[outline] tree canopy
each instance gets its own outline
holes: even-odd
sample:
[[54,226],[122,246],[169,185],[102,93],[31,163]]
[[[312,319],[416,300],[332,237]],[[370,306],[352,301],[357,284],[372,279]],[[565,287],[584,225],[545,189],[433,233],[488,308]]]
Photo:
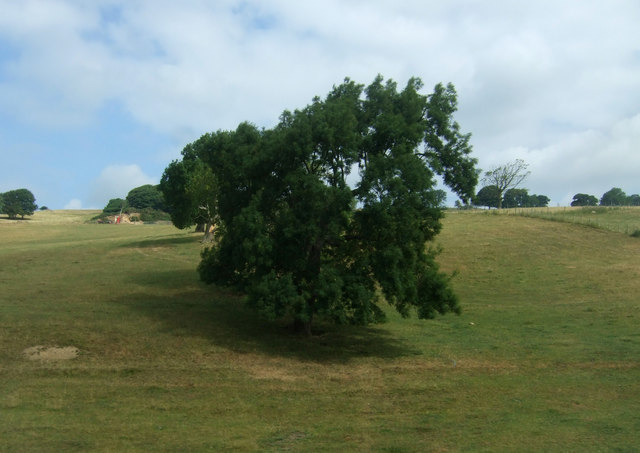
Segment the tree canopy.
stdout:
[[527,189],[520,189],[515,188],[506,190],[503,196],[503,201],[502,206],[505,208],[528,207],[530,206],[530,196]]
[[119,198],[113,198],[115,199],[110,199],[106,206],[103,209],[103,213],[112,215],[120,213],[122,211],[127,209],[129,205],[127,201],[123,199]]
[[489,185],[483,187],[479,190],[477,194],[474,198],[473,203],[478,206],[485,206],[489,208],[497,208],[500,204],[501,200],[501,196],[500,191],[498,187],[494,185]]
[[494,185],[490,185],[482,188],[475,197],[473,201],[475,205],[497,208],[500,206],[504,208],[533,207],[547,207],[550,200],[548,196],[535,194],[530,195],[527,189],[523,189],[514,188],[506,190],[502,196],[498,187]]
[[570,206],[595,206],[598,204],[598,200],[595,196],[583,193],[579,193],[574,195]]
[[156,185],[146,184],[148,185],[143,185],[130,190],[126,198],[127,203],[130,207],[138,209],[151,209],[163,211],[166,210],[163,195],[158,186]]
[[640,206],[640,195],[638,194],[633,194],[627,197],[627,204],[631,206]]
[[441,230],[442,194],[435,189],[434,173],[439,175],[463,201],[472,199],[478,175],[467,134],[462,134],[452,117],[458,103],[454,86],[438,84],[431,95],[421,95],[422,81],[413,77],[400,92],[395,82],[378,77],[367,88],[348,79],[334,88],[324,99],[317,97],[304,109],[284,112],[275,128],[262,130],[244,122],[234,131],[219,131],[200,138],[200,157],[215,175],[218,193],[217,206],[219,221],[214,245],[204,251],[198,272],[205,282],[231,286],[246,292],[248,303],[270,318],[290,318],[310,335],[312,320],[318,316],[341,323],[366,324],[385,320],[379,304],[383,298],[405,317],[415,308],[420,319],[459,310],[458,299],[449,286],[450,276],[441,272],[435,260],[438,250],[426,245]]
[[530,207],[547,207],[550,200],[547,196],[534,194],[530,195],[527,189],[519,189],[515,188],[513,189],[509,189],[504,193],[502,207],[507,208]]
[[211,241],[210,233],[211,227],[217,222],[217,200],[218,192],[217,179],[208,165],[200,158],[200,154],[206,151],[208,146],[210,135],[205,135],[195,142],[187,145],[182,152],[183,157],[181,161],[175,160],[166,168],[162,176],[160,187],[169,210],[173,224],[177,227],[182,229],[198,224],[203,226],[205,234],[203,242]]
[[627,196],[623,190],[615,187],[604,193],[600,200],[600,206],[623,206],[627,204]]
[[24,219],[25,216],[32,215],[37,209],[37,205],[35,202],[35,196],[27,189],[23,188],[21,189],[11,190],[0,195],[0,207],[4,213],[8,215],[8,217],[14,219],[19,216]]

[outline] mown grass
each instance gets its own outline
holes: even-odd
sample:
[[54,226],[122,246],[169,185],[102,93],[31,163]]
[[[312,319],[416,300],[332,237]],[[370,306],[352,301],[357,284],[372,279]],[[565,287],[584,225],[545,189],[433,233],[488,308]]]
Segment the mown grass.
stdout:
[[[584,226],[516,216],[489,215],[479,212],[450,212],[438,241],[445,249],[439,260],[447,271],[459,270],[454,282],[465,312],[460,316],[447,316],[431,321],[403,320],[390,311],[388,324],[365,328],[319,326],[323,333],[312,338],[296,336],[284,324],[266,323],[244,308],[238,295],[201,284],[195,272],[200,250],[199,236],[162,225],[92,225],[39,220],[0,224],[0,451],[379,451],[384,452],[461,451],[634,451],[640,443],[640,336],[638,325],[640,256],[638,239]],[[21,351],[34,345],[78,347],[81,355],[70,361],[28,361]]]

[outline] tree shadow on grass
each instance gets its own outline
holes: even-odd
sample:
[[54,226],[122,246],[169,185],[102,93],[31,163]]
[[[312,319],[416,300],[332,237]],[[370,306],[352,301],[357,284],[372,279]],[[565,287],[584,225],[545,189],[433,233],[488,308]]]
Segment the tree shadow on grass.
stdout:
[[320,322],[315,324],[316,333],[310,337],[294,332],[289,323],[266,320],[245,306],[241,296],[225,290],[205,285],[198,281],[196,272],[179,271],[175,272],[148,273],[142,272],[131,276],[132,281],[149,287],[149,292],[136,292],[116,301],[145,316],[161,322],[169,332],[206,338],[217,346],[241,353],[256,352],[306,361],[343,363],[360,357],[394,358],[422,354],[408,346],[400,339],[393,337],[384,327],[340,326]]

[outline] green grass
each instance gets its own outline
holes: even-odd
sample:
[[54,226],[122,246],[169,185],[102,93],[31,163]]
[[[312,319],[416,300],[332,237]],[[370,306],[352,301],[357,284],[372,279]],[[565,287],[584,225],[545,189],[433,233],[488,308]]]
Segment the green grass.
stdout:
[[601,229],[627,234],[636,237],[640,236],[640,207],[609,207],[593,206],[595,207],[551,208],[528,208],[506,209],[498,211],[490,211],[491,214],[516,215],[531,217],[542,218],[548,220],[579,224]]
[[[447,271],[459,270],[453,284],[461,299],[464,314],[431,320],[401,319],[390,311],[388,324],[365,328],[319,326],[323,333],[312,338],[296,336],[284,324],[264,322],[243,307],[237,294],[201,285],[194,270],[199,260],[199,235],[162,225],[84,225],[91,213],[70,213],[64,222],[54,211],[38,213],[29,221],[0,223],[0,451],[363,451],[398,452],[519,451],[635,451],[640,443],[640,337],[638,326],[640,256],[637,238],[580,225],[519,216],[490,215],[480,212],[450,212],[438,241],[445,249],[439,260]],[[34,345],[79,347],[80,355],[71,361],[28,361],[21,351]]]

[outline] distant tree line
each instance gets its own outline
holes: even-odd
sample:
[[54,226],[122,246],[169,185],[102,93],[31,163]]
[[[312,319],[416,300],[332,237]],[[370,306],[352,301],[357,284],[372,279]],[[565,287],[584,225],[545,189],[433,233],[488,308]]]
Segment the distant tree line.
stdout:
[[[547,207],[550,200],[546,195],[529,195],[527,189],[518,189],[518,185],[523,182],[530,173],[527,169],[529,165],[520,159],[500,166],[494,167],[485,173],[482,180],[485,184],[472,199],[472,205],[492,208]],[[579,193],[574,195],[571,206],[629,206],[640,206],[640,195],[636,194],[628,196],[619,188],[615,187],[604,193],[599,201],[594,195]],[[462,208],[471,206],[457,202],[456,207]]]
[[595,196],[582,193],[575,194],[571,203],[571,206],[595,206],[599,204],[601,206],[640,206],[640,195],[634,194],[627,196],[625,192],[620,188],[614,187],[603,194],[599,201]]
[[165,202],[164,197],[158,185],[147,184],[133,189],[129,192],[125,199],[119,198],[110,199],[104,208],[102,214],[98,217],[102,218],[123,213],[129,214],[134,213],[139,213],[141,221],[148,222],[162,220],[170,220],[170,216],[168,212],[168,208]]
[[491,208],[507,208],[530,207],[547,207],[550,201],[549,197],[543,195],[529,194],[527,189],[519,189],[517,188],[507,189],[502,196],[498,187],[494,185],[490,185],[482,188],[473,199],[473,204],[477,206],[483,206]]
[[11,190],[4,193],[0,193],[0,213],[6,214],[11,219],[16,219],[20,216],[23,220],[25,216],[31,216],[38,208],[33,194],[28,189],[22,188],[21,189]]
[[540,207],[546,207],[550,201],[549,197],[543,195],[529,194],[527,189],[516,187],[523,182],[530,173],[527,169],[529,165],[519,158],[514,161],[503,165],[494,167],[490,170],[485,172],[482,182],[485,184],[472,199],[472,204],[476,206],[485,206],[489,208],[495,208]]

